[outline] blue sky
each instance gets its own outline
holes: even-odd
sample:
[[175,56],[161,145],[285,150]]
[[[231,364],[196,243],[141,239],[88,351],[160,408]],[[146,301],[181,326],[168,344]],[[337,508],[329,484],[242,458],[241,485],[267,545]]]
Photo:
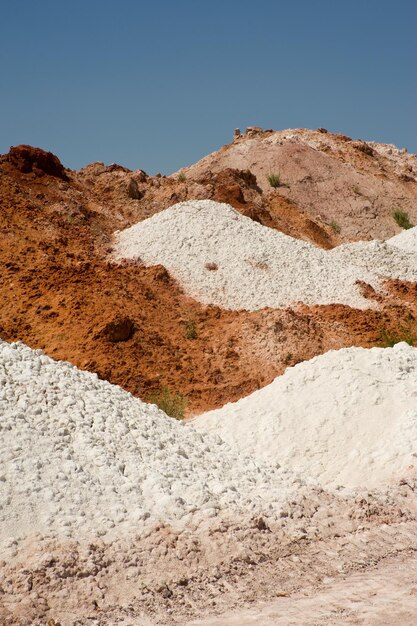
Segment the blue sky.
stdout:
[[0,152],[6,152],[12,144],[29,143],[55,152],[67,167],[78,168],[92,161],[117,162],[134,169],[141,168],[150,173],[168,173],[192,163],[231,140],[234,128],[255,125],[265,128],[322,127],[358,138],[394,143],[417,153],[417,2],[413,0],[257,0],[212,0],[205,2],[186,0],[160,0],[156,3],[128,0],[72,0],[68,2],[57,0],[2,0],[0,26]]

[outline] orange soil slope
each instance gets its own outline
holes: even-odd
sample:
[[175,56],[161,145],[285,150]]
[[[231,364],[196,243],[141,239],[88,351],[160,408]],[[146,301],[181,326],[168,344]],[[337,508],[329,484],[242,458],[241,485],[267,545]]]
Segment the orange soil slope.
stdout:
[[[193,414],[237,399],[270,382],[288,366],[330,349],[351,345],[371,346],[379,341],[381,328],[397,329],[406,315],[417,315],[415,285],[394,284],[393,295],[380,311],[356,311],[343,306],[311,307],[283,310],[265,310],[253,313],[227,311],[202,305],[187,296],[163,267],[116,266],[108,263],[106,256],[112,231],[143,218],[143,206],[126,193],[126,183],[131,175],[119,166],[110,166],[105,173],[108,190],[101,195],[85,174],[65,170],[53,155],[25,147],[0,158],[0,337],[9,341],[21,340],[34,348],[41,348],[53,358],[68,360],[83,369],[87,369],[143,398],[163,385],[186,396],[188,402],[187,413]],[[239,179],[245,194],[245,177],[227,171],[221,183],[211,182],[214,194],[227,194],[224,178],[234,178],[230,193],[238,196]],[[287,229],[296,231],[297,220],[303,220],[294,208],[292,221],[284,223]],[[189,330],[194,325],[196,338]]]

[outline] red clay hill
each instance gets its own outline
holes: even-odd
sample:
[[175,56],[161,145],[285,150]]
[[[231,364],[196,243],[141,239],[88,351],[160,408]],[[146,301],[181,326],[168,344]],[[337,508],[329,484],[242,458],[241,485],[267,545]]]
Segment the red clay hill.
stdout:
[[[272,381],[288,366],[328,350],[353,345],[371,346],[379,343],[382,329],[397,330],[407,315],[412,324],[417,311],[416,285],[393,283],[390,294],[377,310],[357,311],[344,306],[299,307],[255,312],[227,311],[198,303],[186,295],[162,266],[148,268],[133,264],[116,265],[108,261],[112,233],[135,223],[182,200],[209,198],[227,202],[249,217],[265,225],[328,248],[346,240],[343,231],[351,232],[358,224],[346,214],[339,218],[344,228],[338,235],[320,206],[310,207],[293,190],[291,174],[283,166],[282,177],[292,183],[289,188],[268,189],[258,170],[243,159],[245,150],[250,151],[253,139],[266,142],[274,133],[242,137],[220,151],[221,156],[239,145],[242,157],[224,163],[215,159],[213,168],[198,164],[181,176],[149,176],[141,170],[131,171],[121,165],[96,163],[77,171],[67,170],[53,153],[25,145],[11,148],[0,160],[0,337],[9,341],[21,340],[33,348],[41,348],[53,358],[67,360],[127,389],[142,399],[163,386],[186,396],[188,415],[235,400]],[[359,172],[363,181],[371,180],[361,162],[372,157],[351,146],[345,153],[346,171]],[[390,172],[391,192],[409,199],[416,191],[417,183]],[[383,214],[381,231],[392,235],[400,229]],[[312,185],[320,185],[317,168],[311,168]],[[332,136],[330,141],[348,143]],[[270,167],[265,156],[264,171]],[[365,236],[370,232],[365,220]],[[351,151],[355,158],[346,160]]]

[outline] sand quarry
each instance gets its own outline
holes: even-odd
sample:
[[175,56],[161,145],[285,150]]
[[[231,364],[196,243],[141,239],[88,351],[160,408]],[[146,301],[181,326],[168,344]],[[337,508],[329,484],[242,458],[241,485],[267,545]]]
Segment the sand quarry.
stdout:
[[[115,165],[93,164],[77,172],[65,169],[55,155],[23,145],[0,157],[0,292],[2,299],[0,327],[0,624],[17,626],[140,626],[220,626],[415,625],[417,608],[417,227],[401,229],[390,214],[393,203],[417,221],[417,158],[396,148],[320,131],[296,130],[275,132],[252,129],[178,175],[153,177]],[[166,413],[154,401],[164,388],[184,400],[179,420]],[[270,189],[266,172],[279,170],[286,185]]]

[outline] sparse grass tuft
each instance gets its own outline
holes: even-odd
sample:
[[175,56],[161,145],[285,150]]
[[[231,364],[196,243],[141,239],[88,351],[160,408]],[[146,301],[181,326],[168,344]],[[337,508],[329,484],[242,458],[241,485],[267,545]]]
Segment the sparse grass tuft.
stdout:
[[146,401],[152,404],[155,404],[169,416],[179,420],[183,419],[186,405],[186,400],[182,394],[171,392],[167,387],[163,385],[160,390],[152,392],[146,397]]
[[410,322],[406,321],[402,326],[398,332],[393,332],[386,329],[382,327],[380,334],[380,343],[381,347],[393,347],[396,343],[404,342],[412,346],[417,342],[417,336],[413,334],[410,326]]
[[335,233],[340,234],[341,230],[341,228],[339,224],[334,221],[331,221],[330,223],[330,227],[332,228]]
[[404,229],[409,229],[413,227],[414,225],[410,222],[408,213],[399,209],[399,210],[394,211],[393,216],[394,219],[399,226]]
[[288,352],[284,358],[283,360],[284,364],[288,366],[292,363],[293,359],[293,354],[289,352]]
[[188,339],[193,339],[191,340],[197,339],[198,335],[197,333],[195,321],[193,320],[189,320],[186,322],[185,331],[185,338]]
[[180,182],[185,182],[186,180],[186,176],[184,172],[182,172],[178,175],[177,180]]
[[280,173],[270,173],[267,178],[269,183],[271,187],[276,188],[281,186],[282,185]]

